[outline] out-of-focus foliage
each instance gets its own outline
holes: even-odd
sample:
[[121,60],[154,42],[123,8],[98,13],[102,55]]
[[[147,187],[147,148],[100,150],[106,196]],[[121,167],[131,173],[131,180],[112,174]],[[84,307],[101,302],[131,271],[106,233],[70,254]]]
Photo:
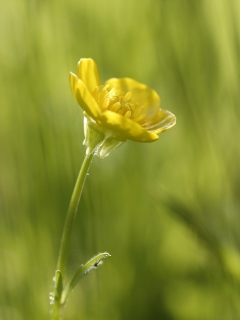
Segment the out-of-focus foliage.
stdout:
[[111,77],[131,77],[154,88],[161,96],[163,109],[170,109],[178,118],[176,127],[161,136],[158,142],[147,144],[128,142],[105,159],[94,159],[81,201],[72,239],[68,275],[73,274],[79,265],[101,251],[109,251],[112,256],[98,270],[82,280],[71,296],[66,309],[66,319],[97,320],[109,319],[166,320],[235,320],[240,318],[240,222],[239,218],[240,180],[239,166],[240,160],[239,138],[240,98],[239,91],[240,83],[240,2],[236,0],[189,1],[185,0],[136,0],[40,1],[13,0],[1,2],[0,18],[1,32],[0,61],[0,282],[0,320],[48,319],[49,295],[56,262],[61,234],[68,205],[77,174],[84,156],[82,114],[71,93],[68,80],[69,71],[75,71],[77,61],[82,57],[92,57],[98,64],[103,81]]

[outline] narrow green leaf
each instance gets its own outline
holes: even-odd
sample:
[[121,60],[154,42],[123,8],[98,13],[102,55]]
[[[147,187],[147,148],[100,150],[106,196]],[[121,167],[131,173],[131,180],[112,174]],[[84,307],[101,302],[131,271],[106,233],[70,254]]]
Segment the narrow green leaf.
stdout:
[[95,256],[88,261],[85,265],[81,265],[77,271],[73,278],[70,282],[66,287],[63,292],[61,302],[63,304],[66,302],[71,292],[79,281],[82,278],[102,264],[102,261],[103,259],[111,256],[109,253],[105,252],[104,253],[100,253]]

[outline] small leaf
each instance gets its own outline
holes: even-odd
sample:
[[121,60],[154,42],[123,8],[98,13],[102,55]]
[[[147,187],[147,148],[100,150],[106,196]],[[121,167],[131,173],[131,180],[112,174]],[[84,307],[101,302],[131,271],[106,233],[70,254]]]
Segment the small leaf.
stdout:
[[60,301],[63,289],[62,275],[61,274],[60,270],[56,270],[55,273],[55,275],[53,279],[53,292],[50,293],[50,298],[51,302],[49,303],[54,304]]
[[71,281],[66,287],[63,292],[61,302],[63,304],[66,302],[71,292],[79,281],[82,278],[95,269],[101,264],[103,259],[111,256],[109,253],[105,252],[104,253],[100,253],[98,254],[94,257],[89,260],[85,265],[81,265],[77,271],[75,275]]

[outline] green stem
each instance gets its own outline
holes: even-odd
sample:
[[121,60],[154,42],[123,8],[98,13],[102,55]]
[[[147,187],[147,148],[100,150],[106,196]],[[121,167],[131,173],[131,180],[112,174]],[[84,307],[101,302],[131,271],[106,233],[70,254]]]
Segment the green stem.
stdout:
[[76,214],[84,185],[89,167],[91,163],[94,154],[93,153],[90,155],[86,155],[82,165],[74,188],[69,207],[62,236],[57,265],[56,269],[61,275],[60,279],[61,283],[56,282],[56,275],[55,278],[55,285],[54,283],[55,288],[53,293],[55,298],[53,302],[52,311],[52,320],[58,320],[62,319],[63,315],[63,311],[62,310],[64,306],[60,303],[62,291],[62,280],[64,279],[64,275],[66,266],[66,262],[69,249],[70,237]]
[[81,196],[84,185],[86,178],[87,173],[93,157],[93,154],[89,155],[86,155],[85,157],[78,176],[74,189],[71,199],[66,219],[63,233],[61,243],[58,259],[57,266],[57,270],[60,270],[62,274],[63,279],[64,277],[65,268],[66,264],[66,260],[69,246],[69,240],[73,225]]
[[62,320],[63,318],[64,308],[65,306],[57,302],[57,303],[54,304],[52,308],[51,315],[51,320]]

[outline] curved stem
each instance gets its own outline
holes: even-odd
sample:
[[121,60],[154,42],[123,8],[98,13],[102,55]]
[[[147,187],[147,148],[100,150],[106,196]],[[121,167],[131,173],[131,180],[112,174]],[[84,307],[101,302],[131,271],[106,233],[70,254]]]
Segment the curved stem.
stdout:
[[84,185],[86,178],[87,173],[93,157],[93,154],[89,155],[86,155],[83,162],[74,188],[69,207],[62,236],[60,248],[57,265],[57,270],[60,270],[63,278],[64,278],[64,274],[66,265],[66,262],[69,245],[69,240],[73,225],[81,196]]
[[51,301],[51,311],[50,315],[52,320],[59,320],[63,318],[64,304],[61,303],[61,299],[63,287],[63,283],[67,257],[69,249],[70,239],[71,233],[78,207],[84,185],[89,167],[91,163],[94,154],[89,155],[86,155],[83,162],[75,185],[71,199],[68,211],[66,218],[59,251],[58,260],[54,280],[54,289],[50,299]]

